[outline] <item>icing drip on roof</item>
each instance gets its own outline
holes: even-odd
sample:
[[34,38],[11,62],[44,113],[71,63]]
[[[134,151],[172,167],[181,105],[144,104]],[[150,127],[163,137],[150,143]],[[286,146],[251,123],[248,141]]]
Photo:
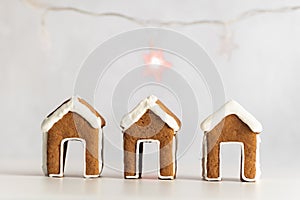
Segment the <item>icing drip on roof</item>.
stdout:
[[221,121],[227,116],[233,114],[234,114],[239,117],[239,119],[243,121],[246,125],[247,124],[252,131],[258,133],[262,132],[262,126],[260,122],[255,119],[255,117],[245,110],[240,104],[233,100],[232,100],[230,101],[229,101],[217,111],[204,120],[201,125],[201,129],[204,131],[210,131]]
[[178,124],[176,120],[170,115],[157,103],[158,99],[156,96],[152,95],[142,101],[129,113],[122,118],[120,126],[125,130],[127,129],[140,119],[146,112],[148,110],[150,110],[158,116],[170,127],[175,131],[178,131],[180,128],[180,124]]
[[54,124],[63,118],[67,113],[72,112],[79,114],[82,117],[87,121],[88,121],[90,125],[94,128],[101,128],[101,118],[97,116],[85,105],[79,101],[79,97],[74,96],[76,97],[72,97],[69,101],[67,101],[63,104],[46,118],[42,123],[41,127],[43,132],[47,132],[52,128]]

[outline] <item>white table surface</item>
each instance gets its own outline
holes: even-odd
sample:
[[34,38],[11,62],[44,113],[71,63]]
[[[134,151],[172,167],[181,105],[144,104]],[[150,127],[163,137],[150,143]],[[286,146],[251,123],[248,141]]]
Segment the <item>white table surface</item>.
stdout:
[[[0,169],[0,199],[83,199],[171,199],[254,199],[299,199],[300,195],[298,190],[300,185],[298,181],[299,173],[295,175],[295,170],[287,170],[274,168],[264,173],[260,181],[255,183],[248,183],[240,182],[238,177],[230,178],[225,178],[220,182],[208,182],[201,179],[198,171],[193,171],[194,167],[180,167],[177,180],[167,181],[158,180],[154,174],[148,174],[144,175],[143,179],[133,180],[127,180],[123,179],[122,174],[105,167],[100,178],[92,179],[85,179],[80,176],[80,172],[68,168],[68,172],[64,178],[51,178],[43,176],[41,170],[36,162],[27,162],[13,162],[3,163]],[[276,177],[276,171],[281,173]],[[24,163],[24,167],[19,163]]]

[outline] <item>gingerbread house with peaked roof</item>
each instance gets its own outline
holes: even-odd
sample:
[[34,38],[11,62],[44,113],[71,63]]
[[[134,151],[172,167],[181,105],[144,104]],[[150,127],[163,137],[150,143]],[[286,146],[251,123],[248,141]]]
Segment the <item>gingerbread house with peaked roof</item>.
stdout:
[[262,125],[248,112],[239,104],[235,101],[231,100],[201,123],[201,128],[204,132],[203,145],[203,157],[202,161],[203,173],[203,178],[206,180],[221,180],[221,169],[220,165],[221,163],[220,159],[221,145],[228,143],[236,143],[241,145],[241,162],[240,179],[243,181],[256,181],[260,176],[259,153],[259,147],[260,139],[259,135],[262,131]]
[[103,164],[102,159],[102,146],[101,148],[103,133],[102,129],[105,125],[105,121],[101,115],[90,105],[84,100],[76,96],[75,96],[62,103],[59,107],[46,117],[42,124],[43,140],[43,170],[45,174],[51,177],[62,177],[64,173],[64,169],[67,149],[69,141],[79,141],[83,143],[85,151],[84,152],[84,177],[98,177],[101,172]]
[[[176,175],[176,134],[182,125],[180,121],[155,95],[151,95],[139,103],[131,112],[124,116],[121,122],[121,126],[123,130],[124,152],[124,178],[140,178],[142,173],[142,162],[143,144],[146,142],[157,142],[159,145],[159,164],[160,168],[159,173],[159,179],[174,179]],[[136,164],[138,159],[138,165]]]

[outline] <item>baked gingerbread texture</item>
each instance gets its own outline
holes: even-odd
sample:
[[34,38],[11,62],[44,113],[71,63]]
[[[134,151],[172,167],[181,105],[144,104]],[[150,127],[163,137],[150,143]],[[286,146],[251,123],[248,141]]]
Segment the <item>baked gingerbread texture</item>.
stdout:
[[84,177],[98,177],[102,171],[103,162],[98,158],[102,159],[102,147],[98,145],[103,143],[98,139],[102,137],[102,129],[105,125],[105,120],[95,109],[84,100],[78,97],[72,97],[63,103],[55,110],[50,114],[47,117],[42,123],[43,139],[43,170],[46,175],[53,177],[63,177],[65,161],[69,141],[82,141],[85,147],[85,164]]
[[[124,178],[140,178],[142,173],[142,167],[141,158],[143,151],[143,142],[159,141],[159,160],[160,166],[159,175],[159,179],[173,179],[176,177],[176,173],[175,136],[181,125],[180,120],[155,96],[151,95],[142,101],[128,114],[124,116],[121,122],[121,126],[123,130],[124,164]],[[136,165],[139,161],[139,171],[137,172]],[[137,153],[139,153],[139,158],[137,162]]]
[[249,113],[240,105],[232,100],[227,103],[215,113],[208,117],[201,125],[202,130],[204,131],[203,146],[203,150],[202,167],[203,171],[202,175],[205,180],[221,180],[220,157],[221,145],[225,143],[235,142],[241,144],[242,151],[240,177],[241,181],[256,181],[260,176],[259,153],[259,145],[260,141],[259,134],[262,130],[261,124]]

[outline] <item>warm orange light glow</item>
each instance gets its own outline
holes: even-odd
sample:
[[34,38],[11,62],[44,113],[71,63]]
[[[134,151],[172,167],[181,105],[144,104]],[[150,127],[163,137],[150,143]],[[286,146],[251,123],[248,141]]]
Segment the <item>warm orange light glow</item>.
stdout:
[[154,76],[154,77],[156,80],[157,81],[161,81],[161,77],[164,69],[169,68],[171,67],[171,63],[165,60],[163,54],[164,53],[160,50],[156,50],[154,51],[150,51],[148,55],[147,53],[144,57],[144,61],[147,66],[146,65],[145,75]]

